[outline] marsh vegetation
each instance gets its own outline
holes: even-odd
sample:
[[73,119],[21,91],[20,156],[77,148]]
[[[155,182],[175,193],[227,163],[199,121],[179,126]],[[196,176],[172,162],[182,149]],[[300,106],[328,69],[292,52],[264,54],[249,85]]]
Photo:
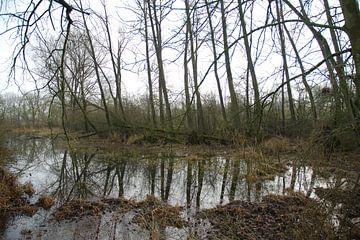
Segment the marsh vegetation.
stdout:
[[7,239],[301,239],[360,239],[360,45],[358,27],[360,23],[359,3],[355,0],[329,1],[297,1],[293,0],[255,1],[195,1],[191,0],[149,1],[86,1],[82,0],[28,1],[0,1],[0,37],[14,39],[8,80],[5,85],[16,85],[18,93],[0,94],[0,233]]
[[277,137],[270,139],[259,145],[200,145],[132,143],[122,142],[122,139],[93,137],[85,139],[73,139],[71,146],[63,135],[59,135],[54,139],[48,136],[16,133],[8,136],[6,146],[13,155],[13,159],[4,165],[10,172],[1,178],[9,188],[2,187],[2,201],[7,194],[6,189],[11,189],[9,196],[11,204],[1,203],[2,220],[6,223],[2,229],[5,238],[58,238],[62,237],[73,238],[102,239],[127,237],[131,239],[149,238],[154,239],[239,239],[300,239],[306,234],[312,239],[352,238],[357,236],[357,219],[360,211],[358,187],[360,165],[357,160],[360,152],[332,153],[330,158],[320,145],[316,146],[305,141]]

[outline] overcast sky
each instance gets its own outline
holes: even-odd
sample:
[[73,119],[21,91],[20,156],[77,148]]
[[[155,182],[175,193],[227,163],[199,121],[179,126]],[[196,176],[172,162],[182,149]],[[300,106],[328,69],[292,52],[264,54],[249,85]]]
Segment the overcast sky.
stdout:
[[[136,19],[136,14],[127,6],[134,6],[135,1],[131,0],[125,1],[115,1],[107,0],[107,8],[111,17],[111,28],[114,33],[114,36],[118,35],[119,30],[123,32],[123,36],[129,39],[128,50],[125,54],[126,69],[123,73],[124,87],[127,93],[142,93],[146,92],[147,81],[145,67],[145,63],[135,66],[130,65],[137,60],[144,58],[145,46],[143,40],[139,34],[135,35],[131,33],[131,25]],[[21,69],[17,69],[16,81],[18,86],[14,84],[7,85],[14,46],[20,40],[12,39],[15,35],[5,34],[0,37],[0,57],[1,61],[0,74],[0,91],[17,92],[19,85],[23,91],[28,91],[34,88],[30,76],[22,73]],[[282,60],[279,51],[279,45],[273,46],[271,41],[272,35],[268,34],[262,43],[261,52],[257,52],[253,49],[252,54],[259,56],[256,66],[256,70],[260,84],[260,88],[270,88],[282,81],[280,77],[275,77],[271,82],[263,83],[279,69],[282,67]],[[165,69],[168,88],[175,94],[183,89],[183,56],[176,60],[184,46],[177,46],[177,49],[169,48],[164,48],[164,57],[166,61]],[[184,12],[182,9],[184,4],[182,0],[177,0],[173,6],[175,10],[167,17],[163,24],[163,37],[164,41],[172,37],[183,23]],[[239,90],[244,88],[243,80],[246,72],[247,62],[242,40],[233,52],[232,63],[231,62],[236,85]],[[205,43],[199,52],[199,82],[212,62],[212,55],[209,43]],[[302,49],[308,53],[304,57],[304,63],[308,69],[319,60],[318,46],[314,43],[311,47],[307,46],[307,49]],[[268,3],[263,1],[256,1],[255,5],[255,9],[254,27],[263,25],[266,8]],[[201,92],[216,92],[216,82],[211,72],[201,87]],[[103,13],[103,9],[100,0],[93,0],[91,1],[84,1],[84,4],[99,13]],[[228,22],[228,30],[234,29],[233,36],[228,39],[231,42],[240,35],[237,28],[229,17]],[[91,29],[93,34],[96,35],[102,32],[100,24],[92,21]],[[298,40],[299,48],[311,37],[305,27],[301,39],[304,43]],[[225,69],[221,67],[220,72],[222,79],[222,84],[223,88],[227,93],[227,87],[225,75]],[[314,14],[322,9],[316,9],[322,4],[320,0],[314,0],[313,6]],[[6,28],[6,24],[3,19],[0,21],[1,33]],[[289,68],[290,72],[292,76],[299,73],[299,69]],[[53,13],[53,18],[59,22],[59,11]],[[253,34],[253,38],[255,42],[260,38],[259,32]],[[72,16],[75,20],[80,17],[78,13],[72,11]],[[49,31],[49,35],[53,34],[56,35],[59,31],[59,26],[54,26],[58,28],[54,32]],[[30,65],[33,64],[31,60],[31,45],[30,48],[28,58]],[[18,7],[22,7],[26,6],[17,1]],[[217,21],[220,16],[218,14],[214,20]],[[333,4],[339,4],[336,0]],[[36,41],[31,44],[37,45]],[[10,5],[8,10],[12,9]]]

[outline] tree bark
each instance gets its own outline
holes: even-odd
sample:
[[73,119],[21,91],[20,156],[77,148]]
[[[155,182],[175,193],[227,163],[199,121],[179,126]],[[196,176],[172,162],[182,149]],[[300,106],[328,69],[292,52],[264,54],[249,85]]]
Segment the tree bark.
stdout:
[[356,118],[359,119],[360,117],[360,33],[359,35],[360,17],[359,4],[357,0],[341,0],[340,2],[344,17],[345,21],[345,25],[344,27],[349,38],[351,43],[353,59],[355,64],[355,71],[356,69],[355,75],[353,78],[353,82],[355,86],[355,91],[356,97],[355,95]]
[[[288,66],[286,56],[286,48],[284,35],[281,23],[278,26],[280,42],[281,46],[281,53],[283,61],[283,70],[285,75],[285,79],[287,88],[288,97],[290,113],[292,122],[294,123],[296,121],[296,117],[294,104],[293,100],[291,87],[289,79],[290,79],[288,68]],[[277,0],[276,3],[277,19],[279,23],[283,18],[282,3]]]
[[321,33],[315,29],[306,13],[302,1],[298,1],[301,7],[301,13],[287,0],[283,0],[290,8],[304,23],[309,29],[312,33],[320,48],[321,52],[323,56],[326,60],[325,62],[328,70],[330,82],[332,86],[335,103],[335,113],[333,121],[335,126],[339,124],[339,118],[341,115],[341,101],[339,91],[339,89],[334,70],[335,63],[328,59],[328,56],[331,56],[331,51],[329,45],[327,41]]
[[211,40],[213,57],[214,65],[214,72],[217,85],[221,109],[222,117],[225,123],[227,123],[227,119],[224,101],[221,87],[220,80],[218,72],[218,64],[216,46],[215,39],[215,35],[213,26],[211,18],[212,16],[209,8],[209,4],[207,0],[205,0],[205,2],[207,13],[209,23],[209,27]]
[[101,96],[101,100],[103,104],[105,112],[105,116],[107,123],[108,127],[111,128],[111,123],[110,116],[107,104],[104,90],[101,82],[99,68],[99,64],[96,58],[95,50],[90,33],[85,17],[85,13],[82,13],[82,17],[83,19],[84,25],[88,39],[89,43],[89,48],[90,54],[92,58],[94,65],[95,72],[96,74],[96,78],[100,92]]
[[148,20],[147,12],[146,1],[144,1],[144,8],[143,12],[144,16],[145,40],[146,54],[147,74],[148,79],[149,97],[150,109],[152,125],[156,128],[157,127],[156,116],[154,101],[153,90],[151,74],[150,54],[149,53],[149,43],[148,28],[148,24],[147,20]]
[[260,99],[260,95],[259,91],[257,78],[256,76],[255,67],[252,59],[250,46],[247,32],[246,27],[246,23],[243,9],[241,0],[238,0],[238,6],[240,18],[241,26],[244,38],[244,41],[248,63],[248,68],[249,66],[250,73],[252,80],[252,86],[254,91],[254,95],[255,107],[254,112],[255,132],[256,137],[259,133],[261,125],[262,113],[262,109]]
[[[150,4],[150,0],[146,0],[148,1],[148,5],[150,22],[152,28],[153,40],[156,53],[159,75],[159,99],[162,93],[165,105],[166,119],[166,127],[170,129],[171,130],[173,130],[173,125],[172,121],[171,110],[168,95],[165,78],[164,68],[162,54],[162,48],[161,25],[161,21],[158,19],[155,0],[154,0],[152,5]],[[152,8],[153,12],[152,14],[151,10]]]
[[185,108],[186,120],[187,126],[191,131],[194,130],[193,121],[192,109],[190,96],[189,85],[189,79],[188,58],[189,40],[188,42],[189,37],[188,24],[186,24],[184,48],[184,60],[183,64],[184,68],[184,81],[185,101]]
[[311,87],[310,86],[307,81],[305,73],[305,68],[304,68],[302,60],[298,51],[295,43],[290,33],[285,24],[283,26],[288,38],[291,45],[294,51],[296,58],[296,59],[299,64],[300,69],[302,74],[302,81],[307,92],[309,98],[311,109],[311,110],[314,120],[318,120],[318,116],[315,103],[314,98]]
[[202,106],[200,93],[197,78],[197,70],[198,72],[197,65],[197,54],[195,49],[196,49],[194,41],[194,34],[193,29],[193,25],[191,19],[189,0],[185,0],[185,5],[187,20],[186,20],[188,35],[189,33],[190,49],[191,58],[192,66],[192,74],[194,83],[196,99],[196,104],[197,126],[199,134],[202,135],[204,134],[204,120]]
[[225,11],[224,0],[220,0],[221,12],[222,31],[223,35],[224,52],[225,60],[225,64],[227,76],[229,90],[230,94],[231,106],[231,122],[234,129],[239,130],[240,124],[239,110],[238,101],[234,86],[232,73],[230,61],[229,48],[227,31],[227,27],[226,16]]

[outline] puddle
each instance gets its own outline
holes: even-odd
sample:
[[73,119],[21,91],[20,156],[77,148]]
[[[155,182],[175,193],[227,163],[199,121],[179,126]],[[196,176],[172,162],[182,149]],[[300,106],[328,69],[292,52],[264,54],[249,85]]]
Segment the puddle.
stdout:
[[20,183],[31,182],[37,193],[29,200],[34,203],[44,194],[54,196],[56,204],[50,211],[40,210],[32,217],[17,216],[9,222],[4,234],[5,239],[116,239],[120,236],[124,239],[148,239],[157,234],[163,235],[167,239],[185,239],[196,236],[200,236],[206,227],[199,227],[202,223],[196,223],[180,229],[168,226],[162,229],[148,230],[132,222],[136,209],[120,214],[115,211],[105,211],[98,216],[84,217],[72,221],[68,220],[59,222],[52,219],[52,213],[55,208],[72,199],[80,199],[94,200],[102,198],[122,198],[140,201],[145,199],[147,195],[152,195],[174,206],[186,206],[188,210],[182,212],[184,218],[189,220],[197,209],[207,209],[222,205],[234,200],[259,201],[268,194],[285,194],[289,189],[302,192],[309,196],[316,197],[313,191],[315,187],[327,187],[334,180],[318,178],[311,167],[303,166],[288,166],[288,170],[282,174],[266,180],[256,181],[248,177],[250,172],[254,171],[253,166],[243,160],[237,160],[221,155],[195,160],[182,157],[176,154],[162,155],[155,157],[148,157],[144,154],[139,157],[104,152],[95,147],[71,151],[60,144],[47,139],[29,139],[25,137],[11,139],[8,143],[10,147],[17,150],[16,161],[8,165],[11,172],[17,175]]

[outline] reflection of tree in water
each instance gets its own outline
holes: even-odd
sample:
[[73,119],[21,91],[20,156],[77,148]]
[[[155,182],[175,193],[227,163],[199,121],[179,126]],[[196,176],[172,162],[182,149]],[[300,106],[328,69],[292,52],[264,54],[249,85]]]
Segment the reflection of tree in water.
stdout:
[[198,166],[197,173],[197,185],[196,202],[196,208],[199,209],[200,207],[200,199],[203,186],[204,174],[204,161],[206,160],[198,160],[197,165]]
[[240,171],[240,161],[239,159],[235,159],[233,165],[232,175],[231,182],[230,190],[229,195],[229,201],[233,201],[235,197],[235,194],[238,182]]
[[85,147],[63,151],[58,145],[44,140],[39,139],[31,141],[19,141],[18,148],[24,149],[23,154],[29,158],[28,167],[37,159],[43,164],[49,165],[50,173],[54,177],[49,179],[48,188],[59,202],[77,198],[110,197],[122,197],[142,200],[148,195],[153,195],[166,202],[184,205],[198,209],[228,202],[236,199],[252,201],[259,201],[265,194],[274,193],[284,194],[286,188],[303,191],[310,195],[317,182],[316,172],[308,167],[303,167],[298,163],[293,163],[288,172],[288,176],[276,176],[271,179],[256,178],[261,165],[255,161],[242,157],[202,157],[188,158],[178,157],[173,153],[160,153],[155,155],[140,155],[130,151],[121,149],[109,151],[99,150],[95,147]]
[[104,170],[96,171],[97,166],[90,165],[96,155],[96,150],[90,154],[88,149],[85,153],[83,152],[65,150],[63,154],[62,161],[59,162],[61,165],[59,173],[58,186],[54,193],[59,199],[67,201],[74,198],[84,198],[95,195],[97,194],[92,191],[99,188],[97,176],[98,173],[104,172]]
[[[264,194],[268,193],[269,184],[264,184],[264,180],[258,179],[255,181],[246,175],[256,172],[256,166],[249,161],[235,160],[227,158],[212,158],[192,160],[185,160],[171,156],[147,157],[139,159],[128,157],[120,157],[115,160],[109,161],[102,171],[96,173],[104,175],[96,178],[98,183],[101,187],[103,196],[113,196],[117,190],[117,196],[128,196],[130,192],[139,192],[138,196],[130,195],[140,200],[148,194],[156,196],[165,201],[175,202],[191,207],[193,200],[195,208],[199,209],[204,201],[213,202],[213,205],[224,202],[227,197],[227,201],[231,201],[237,199],[251,200],[259,201]],[[285,189],[285,177],[279,177],[276,182],[271,182],[270,185],[278,189],[283,193]],[[181,196],[185,196],[184,202],[178,202],[176,201],[181,200]],[[182,183],[185,189],[181,187]]]
[[115,186],[115,182],[117,179],[118,189],[118,197],[123,197],[124,195],[124,179],[127,162],[126,158],[119,158],[118,161],[109,163],[106,169],[106,175],[104,187],[103,196],[109,196],[113,190]]
[[13,166],[17,170],[15,174],[20,175],[25,171],[32,167],[35,162],[43,162],[43,159],[49,159],[54,157],[58,153],[55,151],[55,147],[49,139],[38,138],[34,138],[23,136],[19,137],[10,138],[7,142],[7,146],[15,152],[17,157],[17,162],[21,161],[25,165],[21,165],[20,164],[21,168],[17,168]]
[[[169,198],[171,190],[171,186],[173,179],[174,168],[175,158],[172,156],[165,157],[157,157],[146,159],[144,167],[145,176],[148,180],[149,186],[150,184],[150,189],[149,194],[155,196],[157,192],[156,191],[157,189],[160,190],[160,196],[161,200],[167,202]],[[160,172],[159,180],[160,180],[160,188],[156,185],[159,181],[157,181],[158,178],[157,174]]]
[[[226,203],[233,200],[261,201],[262,197],[270,193],[285,194],[289,191],[300,191],[305,193],[307,197],[313,197],[315,192],[316,196],[329,202],[329,212],[333,215],[341,213],[343,217],[338,221],[341,226],[353,226],[349,219],[360,211],[356,209],[349,212],[344,208],[357,206],[353,199],[353,190],[358,186],[359,176],[357,172],[357,179],[348,180],[350,176],[325,172],[323,167],[310,167],[295,161],[289,164],[289,169],[284,175],[276,174],[270,178],[262,178],[261,163],[242,157],[227,157],[221,156],[188,158],[178,157],[173,154],[159,154],[155,156],[141,156],[128,152],[118,151],[108,152],[92,147],[88,147],[76,149],[62,149],[58,144],[42,139],[19,139],[21,140],[7,143],[23,151],[17,155],[19,160],[25,163],[19,165],[19,171],[26,175],[30,171],[34,172],[43,164],[49,166],[49,176],[47,188],[42,191],[50,191],[59,203],[78,198],[93,199],[99,197],[122,197],[143,200],[148,195],[153,195],[165,202],[187,206],[190,216],[193,211]],[[320,179],[324,179],[321,185],[330,188],[333,192],[318,191]],[[340,200],[335,198],[336,192],[341,192],[341,196],[349,192],[348,198]],[[344,201],[343,208],[339,208],[338,201]]]

